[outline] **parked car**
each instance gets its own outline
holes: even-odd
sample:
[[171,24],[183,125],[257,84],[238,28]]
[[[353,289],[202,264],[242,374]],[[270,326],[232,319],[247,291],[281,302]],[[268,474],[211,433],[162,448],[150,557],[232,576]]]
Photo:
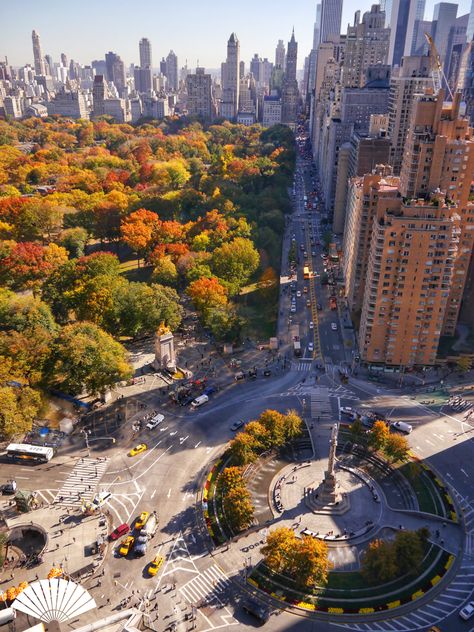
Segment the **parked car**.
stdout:
[[16,481],[13,479],[8,481],[1,487],[1,491],[3,495],[10,495],[15,493],[17,489],[17,485]]
[[272,373],[270,369],[265,369],[263,372],[263,374],[266,378],[267,377],[271,376]]
[[130,528],[128,524],[124,523],[117,527],[110,533],[109,538],[110,541],[114,541],[118,539],[129,532]]
[[233,431],[236,431],[241,428],[244,424],[244,421],[242,420],[238,420],[232,424],[230,428],[232,432]]
[[308,351],[313,352],[314,348],[314,344],[313,342],[309,342],[308,345]]
[[331,329],[334,331],[338,330],[337,329],[337,323],[333,322],[331,324]]
[[354,411],[353,410],[351,407],[341,406],[340,409],[341,414],[348,415],[352,415]]
[[460,610],[459,615],[463,620],[468,620],[472,617],[474,616],[474,601],[470,601]]
[[252,599],[248,599],[242,604],[243,610],[252,616],[262,625],[263,625],[269,620],[270,616],[270,612],[269,607],[265,605],[258,602]]

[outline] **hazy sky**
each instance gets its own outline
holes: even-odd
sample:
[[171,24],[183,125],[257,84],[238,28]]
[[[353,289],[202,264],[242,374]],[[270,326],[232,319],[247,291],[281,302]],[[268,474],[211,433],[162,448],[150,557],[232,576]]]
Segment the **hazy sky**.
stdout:
[[[82,0],[76,3],[65,0],[0,0],[0,59],[7,55],[10,64],[17,66],[33,62],[31,31],[35,28],[40,34],[43,54],[49,54],[58,62],[61,51],[81,63],[89,64],[92,59],[103,59],[106,51],[112,50],[120,54],[126,63],[138,62],[138,42],[141,37],[147,37],[152,41],[153,65],[158,66],[160,58],[173,49],[178,56],[179,65],[183,66],[187,58],[189,68],[198,64],[211,68],[218,68],[226,53],[226,42],[231,32],[235,31],[240,41],[242,58],[247,64],[255,52],[273,61],[275,48],[278,38],[288,42],[293,25],[299,46],[298,67],[302,66],[311,46],[316,0],[207,0],[180,0],[173,2],[161,0]],[[369,0],[344,0],[343,33],[357,8],[366,11],[373,2]],[[459,0],[458,16],[469,11],[471,0]],[[426,0],[426,17],[431,18],[435,0]]]

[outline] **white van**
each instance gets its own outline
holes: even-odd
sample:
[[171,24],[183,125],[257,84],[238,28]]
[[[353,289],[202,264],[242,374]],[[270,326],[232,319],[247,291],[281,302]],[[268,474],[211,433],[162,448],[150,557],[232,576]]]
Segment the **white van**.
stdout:
[[206,395],[201,395],[194,399],[191,404],[191,407],[195,409],[196,408],[201,406],[205,404],[209,401],[209,397]]
[[413,429],[411,425],[405,422],[402,421],[398,421],[391,424],[393,428],[401,432],[406,434],[410,434],[411,433]]

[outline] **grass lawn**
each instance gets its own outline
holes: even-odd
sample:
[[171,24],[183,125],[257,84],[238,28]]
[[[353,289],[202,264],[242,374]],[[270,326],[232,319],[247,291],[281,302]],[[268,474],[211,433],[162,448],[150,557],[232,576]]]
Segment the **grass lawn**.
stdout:
[[265,340],[276,335],[277,318],[278,310],[278,289],[276,285],[273,292],[266,289],[259,289],[257,283],[252,283],[242,289],[241,293],[236,299],[238,313],[245,321],[242,332],[242,337],[247,337],[259,341]]
[[408,480],[416,495],[418,500],[420,510],[425,512],[444,517],[444,515],[439,497],[436,489],[433,483],[427,474],[421,470],[414,476],[410,474],[410,464],[406,463],[399,468],[400,473]]
[[120,272],[128,281],[143,282],[149,282],[153,268],[149,265],[145,265],[143,259],[140,260],[140,267],[138,267],[139,259],[135,259],[120,263]]

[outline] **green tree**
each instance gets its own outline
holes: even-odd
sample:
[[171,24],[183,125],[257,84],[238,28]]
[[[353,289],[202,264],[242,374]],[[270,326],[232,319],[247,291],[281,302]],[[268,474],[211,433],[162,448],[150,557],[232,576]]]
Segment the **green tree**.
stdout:
[[57,328],[53,315],[49,306],[38,298],[31,295],[19,295],[11,291],[4,288],[0,288],[0,327],[3,329],[11,329],[20,332],[40,327],[51,333],[55,332]]
[[125,287],[123,292],[116,297],[117,303],[117,318],[120,325],[120,332],[124,335],[135,337],[147,333],[154,333],[162,321],[173,330],[180,325],[182,314],[182,309],[179,303],[179,297],[174,289],[157,284],[149,286],[144,283],[132,282]]
[[129,379],[133,372],[127,360],[127,354],[124,348],[108,334],[92,323],[84,322],[79,322],[64,327],[55,341],[51,353],[48,366],[48,383],[55,388],[71,394],[79,394],[85,391],[92,394],[97,394],[103,392],[121,380]]
[[358,416],[352,423],[350,427],[350,432],[352,439],[355,443],[360,442],[363,437],[365,433],[363,425],[361,420]]
[[86,229],[81,227],[77,227],[64,230],[61,235],[60,243],[68,252],[71,258],[78,258],[83,256],[86,244],[88,240],[88,234]]
[[178,278],[178,273],[175,265],[172,260],[170,256],[164,256],[159,259],[154,268],[152,275],[152,280],[157,283],[165,285],[176,285]]
[[395,549],[392,543],[378,539],[370,542],[363,556],[361,566],[361,571],[363,576],[370,586],[388,582],[398,576],[398,570]]
[[406,460],[408,457],[409,448],[409,444],[406,437],[400,435],[394,434],[389,434],[385,442],[383,449],[384,453],[389,460],[393,462],[402,461]]
[[399,576],[407,574],[414,575],[418,572],[425,554],[425,542],[422,533],[411,531],[399,531],[396,535],[393,543],[395,554],[397,567]]
[[225,281],[231,294],[237,294],[243,286],[257,269],[259,264],[260,257],[251,240],[238,237],[216,249],[213,254],[212,263],[213,270],[218,277]]
[[390,435],[389,429],[386,423],[382,421],[376,421],[372,427],[369,433],[368,438],[368,444],[372,449],[377,450],[382,450],[384,447]]

